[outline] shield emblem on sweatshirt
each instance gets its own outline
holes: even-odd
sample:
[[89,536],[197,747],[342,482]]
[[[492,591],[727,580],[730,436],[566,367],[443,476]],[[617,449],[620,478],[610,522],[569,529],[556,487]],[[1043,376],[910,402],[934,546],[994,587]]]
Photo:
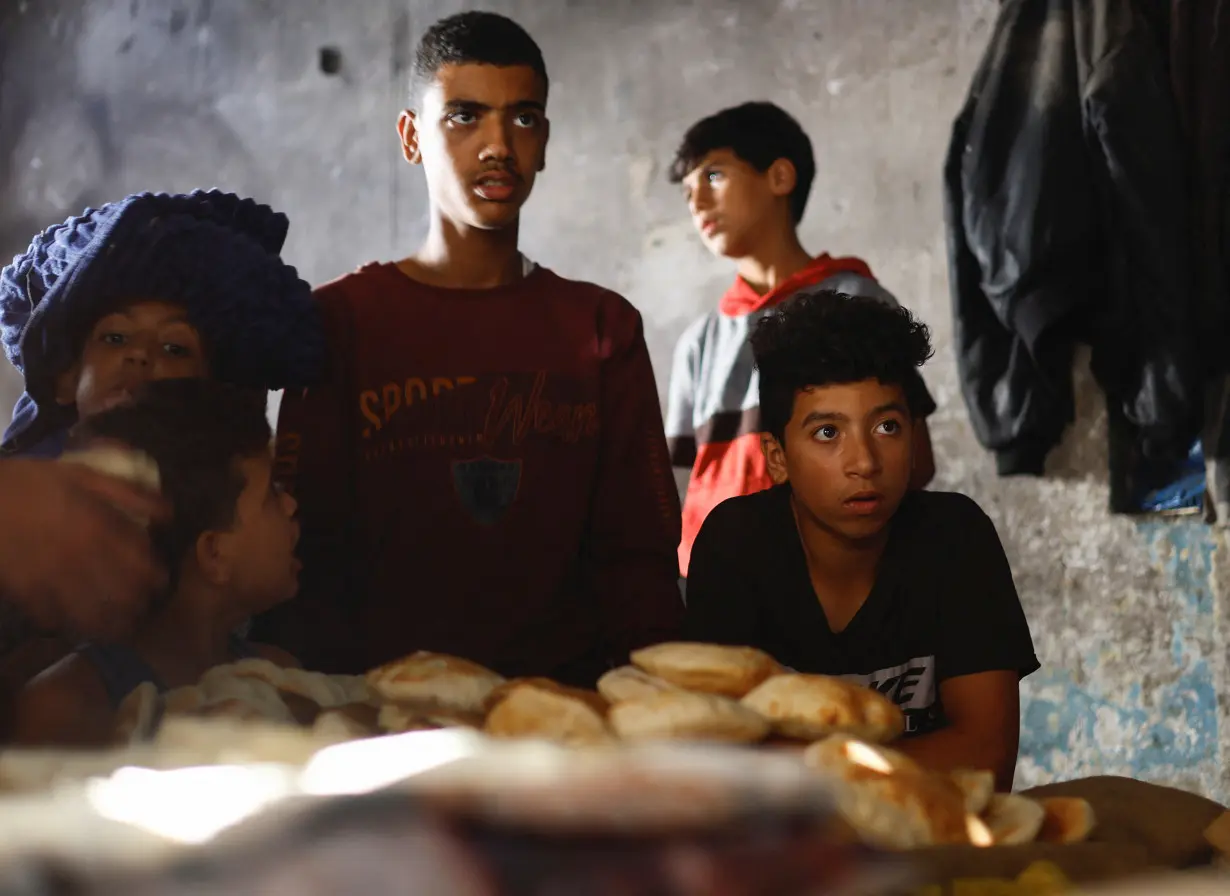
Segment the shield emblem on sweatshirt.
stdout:
[[484,526],[494,525],[502,518],[514,502],[519,491],[522,466],[521,460],[498,460],[487,456],[472,460],[454,462],[452,466],[455,490],[460,501],[472,518]]

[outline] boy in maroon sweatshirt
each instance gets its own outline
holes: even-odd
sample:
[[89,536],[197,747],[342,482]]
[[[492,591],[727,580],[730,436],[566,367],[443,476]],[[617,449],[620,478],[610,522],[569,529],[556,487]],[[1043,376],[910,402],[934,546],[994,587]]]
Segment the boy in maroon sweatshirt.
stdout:
[[676,581],[681,512],[669,462],[655,383],[638,313],[624,298],[595,285],[565,279],[527,259],[518,250],[518,215],[546,161],[548,79],[540,49],[525,31],[503,16],[472,11],[441,20],[426,32],[417,49],[409,108],[397,123],[404,158],[424,168],[430,197],[430,232],[417,253],[397,263],[371,264],[317,290],[332,340],[333,370],[327,386],[284,396],[278,430],[280,468],[301,506],[303,574],[300,598],[257,622],[253,634],[294,652],[307,668],[355,673],[421,648],[461,655],[511,676],[547,675],[565,682],[589,684],[634,648],[677,636],[684,612]]

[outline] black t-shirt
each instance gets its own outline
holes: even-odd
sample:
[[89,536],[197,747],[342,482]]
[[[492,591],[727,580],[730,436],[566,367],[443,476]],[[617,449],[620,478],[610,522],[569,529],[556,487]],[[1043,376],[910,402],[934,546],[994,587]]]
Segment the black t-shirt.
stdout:
[[706,519],[692,550],[687,587],[687,633],[690,640],[757,646],[794,671],[837,676],[873,687],[895,701],[907,714],[907,735],[927,733],[947,725],[937,685],[944,680],[980,672],[1014,670],[1023,677],[1040,668],[1004,551],[992,522],[971,499],[955,493],[919,492],[908,494],[895,515],[875,583],[864,604],[842,632],[833,633],[813,587],[791,509],[788,485],[722,502]]

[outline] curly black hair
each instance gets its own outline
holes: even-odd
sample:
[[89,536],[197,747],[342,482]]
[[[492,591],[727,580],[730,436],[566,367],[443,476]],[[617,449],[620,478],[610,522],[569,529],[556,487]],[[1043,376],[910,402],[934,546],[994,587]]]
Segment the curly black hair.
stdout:
[[267,393],[203,379],[169,379],[148,383],[139,390],[133,401],[85,419],[72,430],[70,444],[75,447],[96,440],[116,441],[146,454],[158,464],[163,494],[171,507],[171,520],[150,530],[153,544],[172,581],[168,593],[173,592],[182,564],[203,532],[228,529],[234,524],[238,499],[247,485],[238,462],[269,453],[272,435],[266,412]]
[[730,150],[740,159],[763,173],[779,159],[788,159],[796,170],[796,184],[790,196],[791,214],[796,225],[803,218],[816,170],[812,143],[796,119],[772,102],[759,101],[746,103],[720,111],[694,124],[685,134],[668,172],[668,180],[677,185],[696,167],[707,154],[720,149]]
[[440,68],[446,65],[478,63],[502,67],[527,66],[542,78],[545,91],[550,85],[542,50],[525,29],[509,18],[491,12],[469,11],[447,17],[433,24],[423,35],[416,49],[410,83],[410,98],[412,106],[420,101],[423,88],[432,81]]
[[751,339],[758,374],[762,428],[782,442],[798,391],[810,388],[874,379],[904,388],[910,411],[918,417],[930,400],[918,369],[933,355],[928,328],[904,308],[873,299],[813,287],[801,290],[761,319]]

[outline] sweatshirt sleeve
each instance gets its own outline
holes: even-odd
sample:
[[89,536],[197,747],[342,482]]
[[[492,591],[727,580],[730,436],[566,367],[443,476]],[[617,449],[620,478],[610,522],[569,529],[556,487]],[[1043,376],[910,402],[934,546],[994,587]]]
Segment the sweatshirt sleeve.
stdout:
[[279,411],[276,444],[276,474],[297,502],[300,531],[298,554],[303,564],[298,596],[254,620],[252,639],[276,645],[293,654],[305,667],[327,672],[362,672],[347,660],[346,647],[354,642],[348,622],[351,614],[344,603],[346,595],[359,594],[353,565],[356,518],[354,511],[353,453],[348,451],[355,429],[350,423],[345,354],[349,330],[341,300],[325,288],[319,291],[331,345],[331,362],[328,376],[319,386],[284,394]]
[[678,637],[682,625],[683,601],[679,590],[677,548],[681,535],[681,510],[667,448],[657,390],[639,315],[626,301],[612,294],[600,321],[600,349],[602,353],[599,466],[592,497],[587,551],[592,588],[598,600],[605,644],[612,662],[626,663],[629,650]]
[[696,359],[698,338],[695,327],[690,327],[679,339],[673,355],[668,392],[665,428],[670,461],[673,466],[690,469],[695,462],[697,449],[695,435],[694,418],[696,383]]

